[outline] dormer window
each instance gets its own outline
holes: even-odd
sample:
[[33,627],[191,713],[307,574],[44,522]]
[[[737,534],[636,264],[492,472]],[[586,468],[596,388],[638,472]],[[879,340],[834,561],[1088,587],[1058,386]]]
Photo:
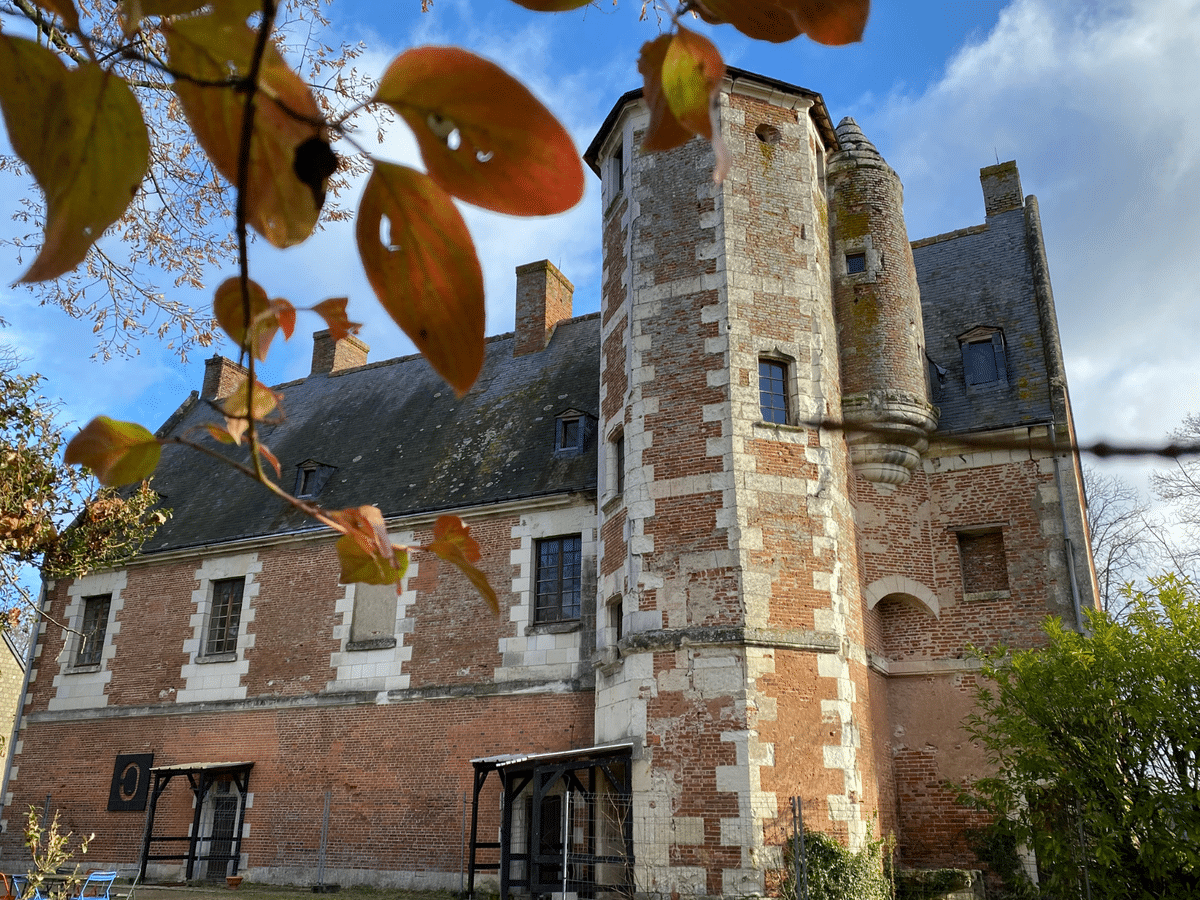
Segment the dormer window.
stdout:
[[561,454],[572,454],[581,452],[586,444],[591,432],[594,428],[592,416],[577,410],[571,409],[562,412],[556,418],[555,452]]
[[965,384],[972,385],[1006,384],[1008,380],[1004,339],[1003,332],[999,328],[980,326],[959,337],[962,352]]
[[327,482],[331,474],[335,471],[335,467],[322,464],[310,459],[298,465],[294,493],[297,498],[311,498],[316,496]]

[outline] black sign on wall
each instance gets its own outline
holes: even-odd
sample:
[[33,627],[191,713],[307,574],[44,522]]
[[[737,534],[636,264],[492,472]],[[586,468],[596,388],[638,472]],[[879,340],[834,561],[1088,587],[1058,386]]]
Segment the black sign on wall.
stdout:
[[154,753],[144,754],[125,754],[116,756],[108,804],[108,811],[144,811],[147,803],[150,779],[150,769],[153,763]]

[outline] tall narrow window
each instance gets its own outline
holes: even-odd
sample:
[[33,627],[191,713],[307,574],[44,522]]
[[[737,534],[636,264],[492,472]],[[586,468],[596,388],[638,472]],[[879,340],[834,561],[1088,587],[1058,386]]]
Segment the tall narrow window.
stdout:
[[789,412],[787,400],[787,378],[788,366],[786,362],[772,359],[760,359],[759,365],[760,398],[761,414],[764,422],[775,424],[788,424]]
[[581,583],[581,537],[577,535],[539,540],[536,547],[537,559],[535,609],[534,622],[539,623],[579,619],[580,613]]
[[207,636],[205,644],[205,655],[231,653],[236,651],[242,605],[244,578],[216,580],[212,584],[212,606],[209,618]]
[[354,589],[354,601],[348,650],[377,649],[396,646],[397,585],[372,585],[357,583]]
[[83,597],[84,608],[78,649],[75,660],[75,666],[92,666],[101,664],[111,603],[111,594]]
[[623,431],[618,431],[610,442],[612,457],[614,462],[613,481],[616,495],[624,494],[625,476],[625,451]]

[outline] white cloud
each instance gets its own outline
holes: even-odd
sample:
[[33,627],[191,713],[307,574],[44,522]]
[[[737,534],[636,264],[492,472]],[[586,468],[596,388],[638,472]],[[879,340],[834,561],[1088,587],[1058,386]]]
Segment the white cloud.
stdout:
[[1200,330],[1200,299],[1194,287],[1192,248],[1200,234],[1200,81],[1195,76],[1200,33],[1200,1],[1077,3],[1066,0],[1017,0],[1003,11],[995,28],[980,41],[961,49],[949,62],[942,77],[920,96],[870,97],[856,115],[904,180],[912,238],[982,221],[982,200],[973,164],[1016,158],[1026,192],[1038,194],[1078,427],[1083,439],[1156,440],[1198,404],[1196,335]]

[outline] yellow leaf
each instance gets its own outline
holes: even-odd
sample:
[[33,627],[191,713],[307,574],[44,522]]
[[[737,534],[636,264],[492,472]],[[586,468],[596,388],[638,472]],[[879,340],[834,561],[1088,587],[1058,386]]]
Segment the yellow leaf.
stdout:
[[14,151],[26,163],[46,198],[45,240],[39,254],[20,281],[41,281],[58,277],[81,263],[94,242],[126,210],[146,171],[149,153],[148,135],[137,102],[125,81],[90,62],[68,71],[54,53],[28,40],[0,34],[0,104]]
[[122,15],[129,21],[136,22],[146,16],[176,16],[195,12],[207,7],[211,7],[215,15],[232,21],[239,20],[243,22],[255,12],[261,12],[262,4],[256,0],[177,0],[122,0],[121,5]]
[[240,437],[235,439],[229,432],[229,431],[214,424],[208,424],[204,426],[214,439],[221,443],[228,444],[236,444],[240,443]]
[[440,516],[433,529],[434,541],[421,549],[431,552],[460,569],[488,604],[494,615],[499,611],[497,595],[489,583],[485,574],[473,564],[480,560],[481,556],[479,545],[470,535],[468,527],[457,516]]
[[728,23],[751,38],[779,43],[788,41],[803,33],[819,43],[837,45],[860,41],[869,14],[869,0],[697,0],[694,6],[701,18],[710,23]]
[[[310,89],[286,64],[273,44],[268,43],[261,63],[253,134],[250,146],[247,188],[247,214],[249,223],[275,247],[288,247],[307,239],[315,226],[324,197],[324,182],[313,183],[310,172],[297,173],[299,149],[326,140],[317,124],[321,115]],[[257,33],[243,23],[214,14],[174,20],[164,27],[171,67],[195,80],[223,82],[247,76]],[[227,84],[209,87],[181,77],[173,86],[196,137],[222,175],[236,186],[246,92]]]
[[396,584],[404,577],[408,563],[408,554],[401,548],[394,548],[397,552],[392,560],[364,552],[357,542],[347,535],[337,540],[335,547],[340,561],[340,571],[339,582],[344,584],[355,582],[377,585]]
[[662,64],[662,89],[672,113],[684,128],[711,141],[714,134],[712,107],[725,74],[725,66],[715,45],[701,35],[680,27],[678,32],[672,37]]
[[254,383],[253,390],[248,390],[249,378],[243,378],[234,390],[219,406],[226,418],[226,427],[235,444],[239,444],[248,427],[249,421],[261,422],[278,407],[279,395],[257,381]]
[[584,177],[581,159],[564,127],[523,85],[494,64],[458,47],[423,47],[404,52],[391,63],[380,82],[375,98],[396,110],[414,131],[430,176],[448,193],[481,207],[512,215],[546,215],[561,212],[575,205],[583,195]]
[[[365,189],[356,219],[356,239],[366,274],[382,305],[426,357],[433,368],[461,395],[471,387],[482,366],[484,350],[484,300],[482,274],[468,230],[448,194],[438,187],[430,178],[410,168],[377,162]],[[386,228],[386,243],[380,237]]]
[[340,298],[331,298],[314,305],[313,310],[319,314],[325,322],[334,343],[351,334],[357,334],[361,327],[361,323],[352,322],[348,319],[346,310],[349,298],[342,297]]
[[341,584],[355,581],[373,584],[397,583],[407,569],[408,559],[405,549],[391,544],[381,512],[374,505],[328,512],[329,518],[345,529],[344,536],[337,541],[336,547],[341,565]]
[[101,416],[94,419],[68,443],[64,457],[65,463],[83,465],[90,469],[104,486],[116,486],[144,481],[154,470],[161,454],[161,447],[154,435],[142,426]]
[[290,338],[295,325],[295,310],[288,301],[280,299],[268,300],[265,290],[252,280],[247,282],[251,320],[251,327],[247,330],[245,322],[246,304],[242,296],[239,277],[230,277],[217,288],[214,298],[214,314],[220,327],[244,350],[252,353],[259,360],[266,360],[269,345],[277,331],[283,330],[285,339]]
[[658,152],[668,150],[683,144],[692,137],[692,133],[683,127],[672,111],[663,88],[662,77],[664,62],[672,40],[672,35],[662,35],[656,39],[643,45],[639,58],[638,68],[644,79],[644,98],[650,110],[650,121],[643,139],[643,149],[649,152]]

